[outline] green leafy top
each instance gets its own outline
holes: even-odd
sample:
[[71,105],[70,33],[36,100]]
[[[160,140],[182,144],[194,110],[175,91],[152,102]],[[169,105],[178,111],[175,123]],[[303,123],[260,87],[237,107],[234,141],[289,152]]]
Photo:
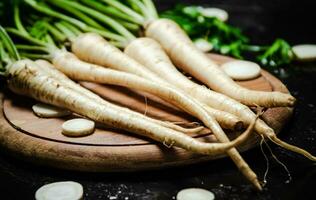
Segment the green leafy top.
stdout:
[[14,61],[19,60],[20,58],[20,56],[14,44],[9,36],[3,27],[0,24],[0,71],[2,75],[6,70],[7,65]]
[[196,6],[191,6],[178,5],[174,9],[166,11],[161,14],[161,17],[168,18],[172,19],[182,26],[182,27],[191,37],[195,38],[203,36],[203,38],[212,38],[216,37],[223,43],[227,43],[232,41],[236,41],[238,40],[246,43],[250,40],[244,35],[243,35],[240,29],[229,25],[216,18],[204,17],[201,13]]

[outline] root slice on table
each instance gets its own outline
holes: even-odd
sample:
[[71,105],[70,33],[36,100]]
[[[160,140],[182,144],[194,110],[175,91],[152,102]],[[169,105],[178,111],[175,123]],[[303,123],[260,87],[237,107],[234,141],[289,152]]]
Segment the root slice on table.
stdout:
[[83,189],[82,185],[76,182],[68,181],[64,182],[57,182],[48,184],[43,186],[36,191],[35,195],[35,199],[38,200],[54,200],[58,199],[69,200],[78,200],[82,199],[83,195]]
[[50,105],[41,103],[38,103],[32,106],[32,108],[33,112],[38,116],[44,118],[52,118],[63,117],[71,114],[71,112],[67,110]]
[[188,189],[184,189],[180,191],[179,191],[176,197],[177,200],[191,200],[195,199],[202,200],[211,200],[215,199],[215,195],[211,192],[207,190],[198,188],[186,188]]

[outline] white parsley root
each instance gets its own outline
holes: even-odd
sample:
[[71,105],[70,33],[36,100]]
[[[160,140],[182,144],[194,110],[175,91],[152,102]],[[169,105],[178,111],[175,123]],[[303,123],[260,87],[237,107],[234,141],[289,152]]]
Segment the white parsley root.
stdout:
[[[81,86],[70,79],[64,74],[61,71],[57,70],[55,66],[47,61],[43,60],[36,60],[35,63],[50,76],[51,76],[59,81],[66,86],[80,93],[80,94],[88,97],[99,103],[114,107],[116,109],[123,110],[126,112],[132,112],[142,118],[145,116],[141,114],[136,112],[131,111],[127,108],[122,107],[111,104],[103,99],[99,96],[91,91]],[[154,119],[152,118],[147,118],[153,122],[165,127],[173,129],[177,131],[189,134],[192,133],[197,133],[203,130],[203,126],[201,126],[193,128],[184,128],[180,126],[176,125],[172,123]],[[236,122],[236,126],[240,125],[241,124]],[[235,119],[231,117],[228,119],[232,120]],[[218,113],[219,116],[222,113]]]
[[50,76],[38,67],[36,63],[29,60],[20,60],[10,65],[8,72],[8,78],[7,82],[10,89],[17,94],[29,96],[37,100],[54,105],[58,105],[97,122],[102,123],[153,139],[167,145],[170,147],[174,145],[180,147],[189,151],[212,156],[221,154],[234,147],[239,145],[248,139],[253,130],[256,118],[251,124],[244,133],[237,138],[230,142],[222,143],[209,143],[201,142],[180,132],[167,128],[155,123],[146,117],[141,117],[133,112],[127,112],[124,110],[117,109],[113,106],[105,104],[101,104],[65,85],[56,79]]
[[220,69],[218,65],[205,54],[195,47],[195,46],[191,40],[181,28],[179,25],[172,21],[167,19],[159,19],[152,22],[146,29],[146,36],[154,39],[159,42],[170,57],[174,64],[206,85],[215,91],[228,96],[246,105],[251,106],[256,105],[264,107],[294,106],[296,99],[291,95],[275,91],[271,92],[267,92],[250,90],[239,85]]

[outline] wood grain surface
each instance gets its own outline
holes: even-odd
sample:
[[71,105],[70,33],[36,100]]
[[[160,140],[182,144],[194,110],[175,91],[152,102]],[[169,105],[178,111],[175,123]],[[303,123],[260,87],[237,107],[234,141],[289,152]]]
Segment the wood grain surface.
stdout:
[[[178,148],[169,148],[137,135],[98,124],[95,133],[86,137],[76,138],[67,137],[61,134],[61,125],[65,120],[78,117],[74,115],[64,118],[43,119],[34,115],[31,108],[35,101],[25,97],[17,96],[9,92],[0,94],[0,104],[3,111],[0,115],[0,146],[9,153],[21,159],[38,164],[65,169],[84,171],[130,171],[148,169],[169,167],[197,163],[203,161],[211,160],[226,156],[225,154],[215,157],[197,155]],[[162,103],[162,100],[155,98],[150,98],[148,94],[137,92],[120,87],[116,87],[83,82],[82,85],[98,94],[105,99],[116,104],[124,106],[151,117],[158,119],[175,122],[182,122],[184,126],[191,122],[198,122],[198,120],[182,112],[167,103]],[[275,91],[288,92],[285,86],[277,79],[266,71],[262,70],[261,76],[254,80],[239,82],[238,83],[250,89],[266,91]],[[262,117],[274,130],[278,133],[291,116],[292,112],[292,108],[273,108],[266,111]],[[214,142],[217,140],[206,128],[201,135],[190,135],[206,142]],[[258,139],[254,136],[245,144],[239,148],[242,152],[255,146]],[[210,56],[220,64],[232,59],[214,54]],[[234,137],[235,133],[230,133],[231,137]]]

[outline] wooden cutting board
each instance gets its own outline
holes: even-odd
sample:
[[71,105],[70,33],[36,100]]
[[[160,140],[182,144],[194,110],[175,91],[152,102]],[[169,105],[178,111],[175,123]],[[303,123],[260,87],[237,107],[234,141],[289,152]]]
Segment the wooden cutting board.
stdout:
[[[4,93],[0,93],[0,104],[3,111],[0,115],[0,146],[13,155],[21,159],[41,165],[50,166],[58,168],[83,171],[129,171],[168,167],[196,163],[203,161],[211,160],[226,156],[225,154],[214,157],[194,154],[178,148],[169,148],[148,139],[123,131],[115,129],[98,124],[95,133],[87,137],[75,138],[67,137],[61,134],[61,126],[64,121],[78,116],[74,115],[64,118],[45,119],[36,117],[33,113],[31,108],[35,101],[26,97],[17,96],[9,92]],[[185,126],[193,122],[199,121],[158,99],[151,100],[150,95],[142,93],[138,93],[131,90],[120,87],[116,87],[83,82],[82,85],[90,89],[105,99],[119,105],[125,106],[151,117],[158,119],[175,122],[180,122]],[[250,89],[266,91],[275,91],[288,92],[285,86],[277,79],[266,71],[262,70],[261,76],[254,80],[239,82],[238,83]],[[278,133],[291,116],[292,112],[292,108],[273,108],[266,111],[262,117],[274,130]],[[216,142],[216,139],[206,128],[202,133],[190,135],[204,142]],[[242,151],[248,150],[257,144],[257,139],[254,135],[246,144],[238,148]],[[231,58],[212,54],[211,57],[220,64],[231,60]],[[228,133],[233,137],[235,133]]]

